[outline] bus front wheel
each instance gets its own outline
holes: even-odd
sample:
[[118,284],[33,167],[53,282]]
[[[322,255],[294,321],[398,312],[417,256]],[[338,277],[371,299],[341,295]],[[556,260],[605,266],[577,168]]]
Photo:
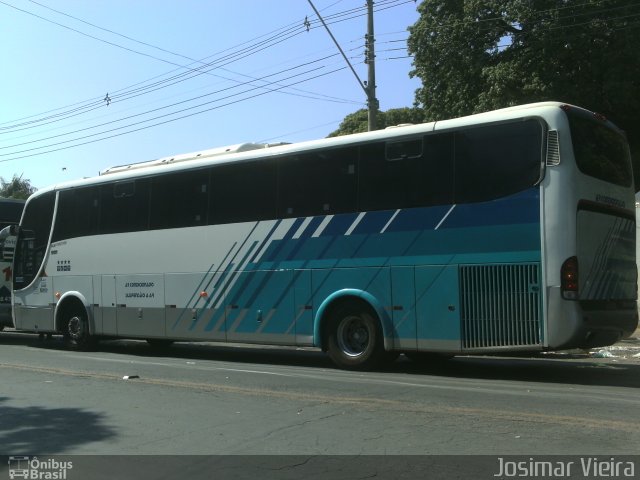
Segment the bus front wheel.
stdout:
[[74,350],[87,350],[94,346],[95,340],[90,333],[87,314],[86,311],[81,311],[78,307],[69,311],[65,316],[62,333],[66,346]]
[[370,370],[380,365],[384,357],[384,348],[381,328],[377,319],[368,309],[356,303],[346,303],[336,309],[331,317],[327,345],[329,357],[340,367],[348,369],[361,370]]

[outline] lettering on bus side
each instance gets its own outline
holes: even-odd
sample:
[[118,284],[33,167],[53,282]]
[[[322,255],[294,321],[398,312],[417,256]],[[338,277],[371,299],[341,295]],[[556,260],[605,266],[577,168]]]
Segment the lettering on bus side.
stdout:
[[623,200],[619,199],[610,196],[598,194],[596,196],[596,200],[597,202],[621,208],[625,208],[626,206],[625,202]]
[[141,290],[146,288],[151,289],[155,287],[155,282],[125,282],[125,288],[136,289],[141,289],[137,291],[133,291],[125,293],[125,298],[155,298],[155,293],[152,291],[147,291]]
[[131,292],[125,294],[125,298],[155,298],[155,296],[154,292]]
[[69,260],[58,260],[57,262],[56,271],[59,272],[69,272],[72,270],[71,261]]
[[125,284],[125,288],[152,288],[156,285],[155,284],[154,282],[128,282]]

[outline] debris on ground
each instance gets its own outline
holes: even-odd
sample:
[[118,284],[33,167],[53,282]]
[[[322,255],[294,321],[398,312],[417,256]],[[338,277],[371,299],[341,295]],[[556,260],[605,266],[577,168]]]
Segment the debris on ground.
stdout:
[[615,356],[611,351],[605,349],[601,349],[601,350],[594,352],[590,352],[590,356],[593,358],[616,358],[616,354]]

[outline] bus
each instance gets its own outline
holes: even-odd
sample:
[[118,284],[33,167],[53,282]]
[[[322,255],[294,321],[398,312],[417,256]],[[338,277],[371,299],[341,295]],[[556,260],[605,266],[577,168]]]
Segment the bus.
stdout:
[[11,299],[11,293],[12,285],[11,281],[12,273],[12,261],[16,238],[10,234],[8,227],[19,224],[25,201],[17,199],[0,198],[0,331],[7,327],[13,327]]
[[623,133],[604,117],[569,104],[547,102],[518,106],[461,118],[293,144],[245,144],[111,168],[94,177],[41,189],[28,200],[17,234],[13,282],[15,327],[27,331],[62,334],[70,349],[89,349],[101,338],[143,339],[160,346],[177,340],[318,347],[341,368],[371,370],[403,353],[410,358],[510,352],[529,352],[610,345],[637,327],[634,194],[629,148]]

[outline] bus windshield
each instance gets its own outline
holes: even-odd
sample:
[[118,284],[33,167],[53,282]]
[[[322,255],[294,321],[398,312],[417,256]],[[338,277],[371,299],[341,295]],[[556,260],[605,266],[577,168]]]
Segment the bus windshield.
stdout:
[[604,181],[626,187],[630,187],[632,180],[632,174],[630,168],[629,152],[625,138],[618,132],[610,128],[601,121],[594,117],[570,110],[568,115],[571,131],[575,160],[579,170],[588,175]]
[[12,262],[16,238],[10,233],[11,226],[19,224],[25,201],[24,200],[0,198],[0,306],[0,331],[6,326],[13,326],[13,322],[11,312],[11,292]]
[[55,198],[55,192],[50,192],[39,197],[33,198],[26,206],[16,244],[14,263],[13,287],[17,290],[26,287],[34,280],[39,271],[45,255],[52,223]]

